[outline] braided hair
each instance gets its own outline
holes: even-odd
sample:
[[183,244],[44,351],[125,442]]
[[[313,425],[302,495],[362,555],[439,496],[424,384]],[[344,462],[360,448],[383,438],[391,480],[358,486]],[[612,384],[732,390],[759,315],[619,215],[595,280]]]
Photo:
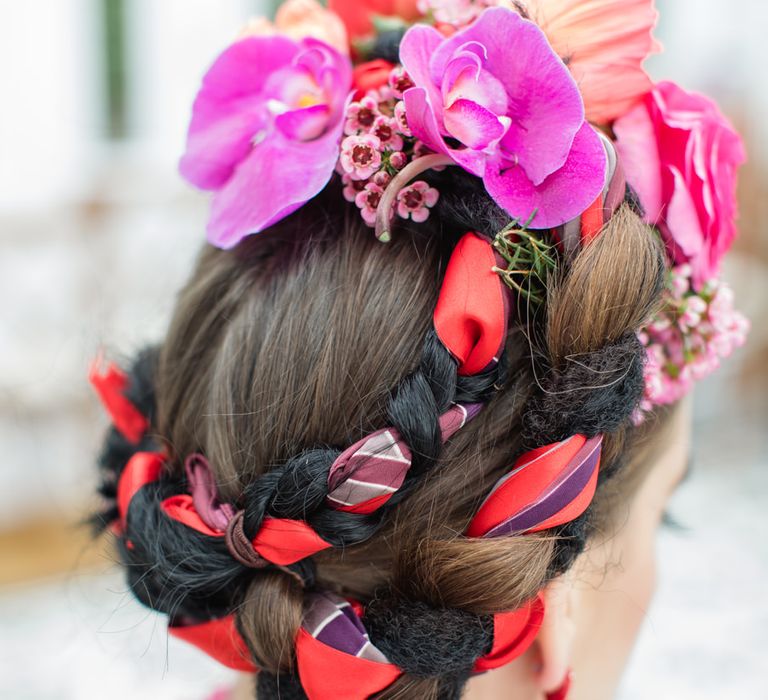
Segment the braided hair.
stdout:
[[[115,484],[133,453],[162,446],[169,456],[164,478],[142,488],[131,501],[118,548],[133,592],[142,603],[175,619],[206,620],[235,612],[237,625],[258,667],[259,699],[305,697],[295,672],[294,644],[307,592],[319,586],[366,602],[364,621],[374,645],[406,673],[382,696],[458,699],[475,660],[491,648],[494,612],[513,609],[570,566],[594,529],[592,507],[578,519],[548,532],[505,540],[471,540],[458,536],[490,487],[523,449],[559,440],[575,432],[608,436],[601,478],[618,471],[632,457],[630,417],[642,390],[642,349],[633,334],[656,304],[664,265],[657,240],[628,207],[623,207],[596,241],[565,266],[551,284],[545,309],[527,314],[510,332],[501,361],[489,372],[469,377],[458,375],[456,363],[429,325],[446,262],[459,237],[469,229],[492,236],[507,220],[473,179],[451,169],[433,174],[445,194],[428,223],[399,229],[388,247],[375,242],[353,211],[343,208],[337,180],[296,213],[229,252],[205,247],[179,300],[165,341],[139,355],[130,372],[129,397],[150,420],[151,430],[134,446],[110,428],[99,462],[107,508],[93,518],[98,529],[115,517]],[[208,456],[222,496],[244,510],[243,531],[251,539],[267,516],[304,520],[334,548],[282,569],[251,570],[232,557],[221,538],[209,537],[164,516],[159,506],[164,497],[185,491],[184,458],[195,451]],[[396,427],[414,457],[406,481],[385,506],[367,515],[327,507],[329,467],[348,445],[382,426]],[[481,415],[444,444],[438,417],[456,401],[487,404]],[[631,259],[633,274],[615,272]]]

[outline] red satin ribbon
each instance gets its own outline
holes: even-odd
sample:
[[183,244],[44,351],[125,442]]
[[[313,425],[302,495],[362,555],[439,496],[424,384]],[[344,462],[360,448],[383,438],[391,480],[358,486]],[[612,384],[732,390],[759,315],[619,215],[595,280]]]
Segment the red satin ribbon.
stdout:
[[328,700],[337,698],[347,700],[363,700],[385,689],[402,675],[402,671],[393,664],[383,663],[357,657],[329,646],[315,638],[302,628],[299,632],[296,643],[297,664],[302,687],[310,700]]
[[125,529],[125,521],[130,501],[138,490],[143,486],[158,479],[161,473],[164,460],[164,454],[152,452],[137,452],[132,455],[125,467],[118,481],[116,501],[120,519],[113,527],[117,534],[122,534]]
[[433,317],[435,330],[442,343],[459,362],[458,373],[463,376],[477,374],[496,362],[505,344],[507,329],[507,314],[505,302],[505,286],[499,275],[492,269],[496,263],[495,254],[488,240],[475,233],[468,233],[461,238],[450,258],[446,271]]
[[544,617],[545,607],[543,595],[539,593],[532,601],[515,610],[494,615],[494,642],[490,652],[476,661],[474,668],[475,672],[482,672],[498,668],[510,662],[525,652],[538,634]]
[[250,652],[242,637],[236,628],[233,615],[228,616],[193,625],[177,625],[169,624],[168,630],[171,635],[193,645],[225,666],[238,671],[250,673],[258,672],[258,668],[252,662]]
[[[344,698],[348,700],[363,700],[385,689],[403,674],[395,665],[360,658],[331,647],[312,636],[302,628],[297,635],[296,644],[297,663],[302,685],[310,700],[326,700],[330,698]],[[532,601],[513,611],[494,615],[494,642],[490,652],[476,661],[474,671],[479,673],[501,667],[524,653],[538,633],[544,616],[544,602],[542,594],[538,594]],[[258,670],[249,660],[247,648],[234,623],[234,617],[230,615],[219,619],[197,624],[168,626],[171,634],[195,646],[227,667],[252,673]],[[363,614],[362,607],[357,601],[352,605],[359,616]]]
[[603,197],[602,192],[595,201],[585,210],[581,216],[581,237],[582,245],[586,244],[592,241],[602,228],[604,223],[604,210]]
[[[265,560],[278,565],[289,565],[332,546],[323,539],[305,521],[266,517],[252,542],[254,548]],[[160,506],[168,516],[206,535],[216,537],[224,537],[224,531],[214,530],[205,523],[195,509],[192,496],[185,494],[178,494],[165,499]]]
[[[566,441],[541,447],[526,453],[517,460],[510,476],[492,492],[471,521],[466,534],[471,537],[481,537],[501,523],[511,515],[518,512],[549,486],[565,464],[575,457],[588,441],[584,435],[576,435]],[[537,532],[573,520],[586,510],[594,495],[599,468],[595,468],[585,488],[564,508],[526,532]],[[534,460],[539,460],[534,468],[520,469]]]
[[101,371],[101,357],[97,357],[92,364],[89,371],[89,381],[94,388],[117,430],[132,444],[138,444],[149,427],[148,419],[125,397],[124,392],[128,387],[128,376],[113,363],[108,364],[105,370]]

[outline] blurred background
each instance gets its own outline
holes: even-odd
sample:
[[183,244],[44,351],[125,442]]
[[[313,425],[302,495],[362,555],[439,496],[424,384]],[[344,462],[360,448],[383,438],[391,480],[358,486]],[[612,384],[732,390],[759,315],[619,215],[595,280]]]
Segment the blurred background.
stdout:
[[[134,603],[104,543],[89,543],[87,530],[72,527],[93,506],[94,458],[106,420],[86,383],[87,364],[101,346],[118,360],[161,336],[175,296],[203,239],[207,199],[184,185],[176,173],[192,101],[203,71],[249,17],[272,12],[268,2],[247,0],[0,0],[0,325],[0,697],[15,700],[130,698],[197,699],[231,679],[231,673],[166,635],[164,620]],[[659,533],[659,590],[624,682],[619,700],[768,698],[764,677],[768,646],[768,604],[764,593],[768,572],[768,430],[768,235],[763,224],[768,218],[768,5],[762,0],[656,0],[662,15],[657,34],[667,50],[647,63],[654,78],[668,78],[713,96],[744,134],[750,159],[740,179],[741,236],[725,270],[741,308],[753,319],[751,341],[696,391],[695,473],[674,502],[673,513],[687,529]]]

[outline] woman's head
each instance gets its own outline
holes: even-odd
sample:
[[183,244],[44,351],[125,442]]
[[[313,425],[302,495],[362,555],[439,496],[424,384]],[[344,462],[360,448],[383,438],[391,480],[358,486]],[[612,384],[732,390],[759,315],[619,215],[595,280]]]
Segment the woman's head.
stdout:
[[[517,309],[523,320],[512,324],[493,386],[456,375],[456,362],[436,344],[430,323],[448,258],[471,217],[480,229],[498,227],[493,208],[482,207],[469,188],[428,224],[400,229],[390,245],[378,244],[338,200],[335,187],[266,233],[226,252],[206,246],[178,300],[166,340],[140,364],[153,390],[151,435],[166,448],[168,477],[183,480],[185,457],[201,452],[211,465],[221,499],[244,506],[246,522],[270,514],[306,520],[322,537],[338,545],[294,569],[247,570],[231,558],[221,543],[198,537],[161,516],[157,502],[169,492],[139,493],[132,503],[125,535],[135,547],[123,550],[138,598],[176,618],[200,618],[232,611],[266,683],[269,675],[295,672],[294,644],[309,589],[323,589],[360,600],[368,606],[364,620],[373,641],[393,663],[415,670],[387,691],[405,697],[438,697],[461,686],[486,637],[466,631],[489,622],[493,614],[517,608],[568,571],[589,541],[610,538],[647,470],[647,451],[662,442],[659,424],[633,429],[630,418],[642,390],[642,347],[633,334],[657,307],[664,262],[658,237],[624,204],[599,236],[551,280],[545,305],[536,310]],[[575,521],[532,535],[479,540],[460,535],[486,495],[522,451],[579,433],[605,433],[599,486],[592,506]],[[414,456],[414,476],[396,503],[375,520],[332,510],[313,495],[315,470],[324,477],[338,452],[373,431],[394,424],[402,431]],[[444,444],[432,434],[442,403],[459,399],[488,401],[481,413]],[[313,466],[306,470],[300,460],[309,453]]]
[[[149,428],[138,443],[112,430],[103,455],[103,494],[113,501],[101,521],[116,520],[122,558],[136,596],[171,617],[171,630],[241,670],[258,669],[259,697],[385,697],[424,698],[491,697],[495,683],[526,699],[559,686],[569,664],[596,680],[577,683],[582,698],[608,697],[626,657],[640,618],[606,592],[635,586],[632,602],[641,609],[652,587],[650,546],[660,507],[685,459],[685,412],[674,408],[691,383],[743,340],[746,324],[713,274],[730,237],[686,228],[716,204],[731,219],[735,167],[743,156],[738,137],[709,101],[651,83],[640,67],[656,16],[651,6],[620,20],[639,44],[618,57],[618,42],[573,38],[536,3],[473,4],[463,13],[437,0],[417,27],[384,33],[350,52],[339,31],[308,39],[307,25],[340,28],[339,17],[305,0],[290,0],[297,17],[277,16],[281,32],[262,24],[223,52],[206,75],[194,107],[181,174],[214,196],[206,246],[179,297],[166,338],[136,361],[126,395],[148,418]],[[692,147],[704,123],[713,143],[727,143],[710,160],[725,176],[697,179],[702,150]],[[611,37],[618,17],[606,10],[607,30],[586,33]],[[655,149],[679,152],[644,167]],[[115,383],[111,406],[130,411]],[[316,21],[294,26],[311,9]]]

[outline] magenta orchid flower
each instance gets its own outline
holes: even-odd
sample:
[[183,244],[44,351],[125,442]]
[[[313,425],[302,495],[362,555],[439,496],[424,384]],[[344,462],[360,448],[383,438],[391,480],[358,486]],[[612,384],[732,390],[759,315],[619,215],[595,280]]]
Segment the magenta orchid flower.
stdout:
[[407,31],[400,45],[400,60],[414,86],[403,93],[409,130],[433,151],[446,155],[469,172],[482,178],[489,195],[514,218],[531,221],[534,228],[553,228],[577,216],[595,200],[604,186],[606,156],[598,135],[585,120],[584,106],[577,86],[564,63],[553,50],[539,27],[510,10],[501,7],[486,9],[474,23],[447,38],[428,25],[415,25]]
[[180,174],[197,187],[214,192],[207,240],[220,248],[232,248],[247,235],[259,232],[293,212],[321,191],[331,178],[337,161],[344,120],[344,107],[351,88],[351,65],[349,59],[324,42],[310,38],[295,41],[282,36],[246,37],[232,45],[221,54],[206,74],[194,104],[185,153],[180,162]]

